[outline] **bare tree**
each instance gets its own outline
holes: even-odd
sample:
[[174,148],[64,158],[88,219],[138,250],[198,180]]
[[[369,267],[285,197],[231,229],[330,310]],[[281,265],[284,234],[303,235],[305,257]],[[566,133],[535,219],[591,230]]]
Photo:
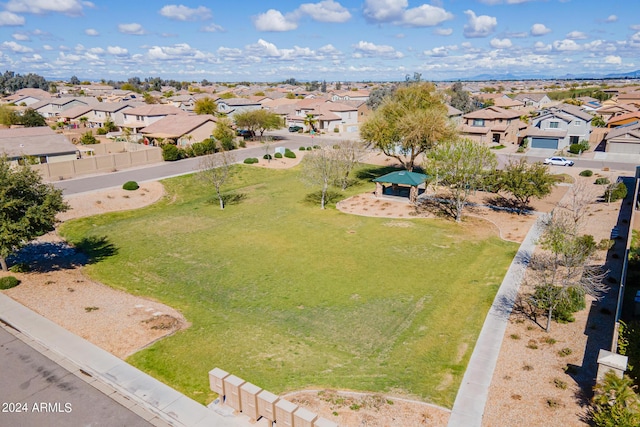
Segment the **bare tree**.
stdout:
[[217,153],[202,157],[199,164],[199,176],[206,182],[214,186],[220,205],[220,209],[224,209],[225,206],[222,194],[222,188],[230,176],[233,163],[235,163],[235,158],[233,154],[223,150]]
[[339,184],[342,190],[346,189],[349,183],[349,175],[353,170],[362,160],[367,152],[366,144],[361,141],[355,140],[344,140],[336,145],[337,151],[337,155],[339,163],[338,166],[341,170],[338,174]]
[[303,162],[302,177],[303,181],[312,186],[320,185],[322,187],[321,192],[321,209],[325,209],[328,190],[330,186],[339,181],[342,176],[341,160],[336,151],[338,151],[324,145],[309,154],[305,155]]

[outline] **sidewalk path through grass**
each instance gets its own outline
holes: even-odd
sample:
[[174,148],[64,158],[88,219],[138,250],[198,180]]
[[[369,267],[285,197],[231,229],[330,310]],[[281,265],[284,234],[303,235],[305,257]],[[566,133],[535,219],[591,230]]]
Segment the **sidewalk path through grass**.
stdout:
[[550,214],[543,214],[539,218],[529,231],[512,262],[505,276],[486,318],[459,389],[448,424],[449,427],[481,427],[484,410],[488,396],[489,389],[510,315],[525,271],[544,225]]

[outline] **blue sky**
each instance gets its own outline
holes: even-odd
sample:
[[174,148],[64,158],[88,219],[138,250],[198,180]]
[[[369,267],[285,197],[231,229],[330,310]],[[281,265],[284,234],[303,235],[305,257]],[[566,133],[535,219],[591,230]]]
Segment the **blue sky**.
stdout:
[[429,2],[410,0],[330,0],[308,1],[278,0],[197,1],[119,0],[0,0],[0,69],[24,73],[32,72],[51,78],[125,79],[129,77],[158,77],[189,81],[278,81],[284,79],[342,81],[399,80],[418,71],[426,81],[465,78],[485,73],[526,75],[561,76],[568,74],[626,72],[640,69],[640,0],[436,0]]

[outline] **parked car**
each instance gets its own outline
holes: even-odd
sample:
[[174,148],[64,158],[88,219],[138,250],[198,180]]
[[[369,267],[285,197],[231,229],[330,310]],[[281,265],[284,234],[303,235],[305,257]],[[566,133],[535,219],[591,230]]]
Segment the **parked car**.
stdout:
[[565,166],[574,166],[574,162],[563,157],[551,157],[544,160],[544,164],[548,165]]
[[236,131],[236,135],[239,136],[243,137],[245,139],[252,138],[254,135],[253,131],[242,129]]
[[297,125],[293,125],[288,128],[289,132],[298,132],[303,130],[303,127]]

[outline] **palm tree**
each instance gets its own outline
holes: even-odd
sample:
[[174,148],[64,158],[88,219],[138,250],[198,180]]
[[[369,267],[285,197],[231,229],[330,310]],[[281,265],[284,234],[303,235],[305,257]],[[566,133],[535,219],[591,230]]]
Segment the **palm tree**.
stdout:
[[83,117],[80,117],[79,121],[84,125],[82,126],[86,128],[86,125],[88,121],[88,117],[86,116],[82,116]]
[[306,114],[306,117],[304,121],[304,125],[310,127],[309,131],[313,130],[315,132],[316,130],[315,125],[316,125],[318,121],[313,114]]

